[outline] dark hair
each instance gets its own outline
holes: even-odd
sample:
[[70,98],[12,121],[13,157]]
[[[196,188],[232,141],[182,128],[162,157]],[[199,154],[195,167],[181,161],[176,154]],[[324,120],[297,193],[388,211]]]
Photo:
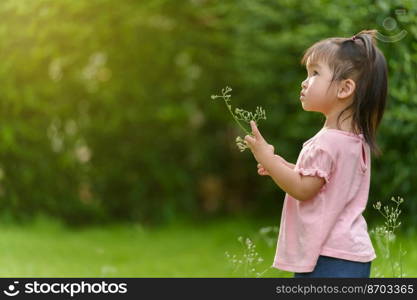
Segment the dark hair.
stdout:
[[319,61],[326,63],[333,72],[332,84],[337,81],[349,78],[355,81],[356,87],[354,94],[352,103],[340,113],[337,119],[337,125],[339,129],[339,119],[344,112],[350,109],[352,110],[352,128],[356,134],[362,133],[372,152],[379,156],[381,152],[376,142],[376,131],[379,125],[383,115],[386,103],[387,89],[388,82],[387,75],[387,66],[385,58],[383,54],[376,45],[376,30],[364,30],[350,38],[329,38],[316,43],[306,50],[301,62],[305,66],[308,58],[315,63]]

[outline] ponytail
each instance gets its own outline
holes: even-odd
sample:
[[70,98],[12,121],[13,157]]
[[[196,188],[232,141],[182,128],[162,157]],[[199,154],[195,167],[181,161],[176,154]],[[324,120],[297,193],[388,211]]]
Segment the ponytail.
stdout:
[[355,93],[353,103],[356,107],[353,111],[352,125],[357,127],[362,132],[370,147],[376,155],[380,155],[381,152],[376,143],[376,131],[382,119],[386,104],[387,88],[387,65],[384,57],[381,51],[376,47],[376,30],[365,30],[356,35],[356,39],[355,43],[362,43],[366,59],[362,60],[362,69],[357,79],[356,84],[357,87]]

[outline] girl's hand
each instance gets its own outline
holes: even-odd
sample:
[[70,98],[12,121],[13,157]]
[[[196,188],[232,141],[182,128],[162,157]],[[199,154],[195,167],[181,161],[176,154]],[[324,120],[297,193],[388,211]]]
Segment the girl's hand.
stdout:
[[[258,163],[257,166],[258,171],[257,169],[257,171],[259,175],[264,176],[268,176],[270,175],[268,171],[264,168],[262,164]],[[277,157],[279,156],[275,154],[274,156]]]
[[252,130],[252,132],[253,136],[247,135],[245,137],[245,141],[249,148],[252,152],[256,160],[260,163],[266,159],[271,158],[274,154],[274,147],[266,142],[259,131],[253,119],[250,123]]
[[264,168],[259,162],[257,166],[258,169],[258,171],[257,169],[259,175],[264,176],[268,176],[269,174],[267,170],[265,169]]

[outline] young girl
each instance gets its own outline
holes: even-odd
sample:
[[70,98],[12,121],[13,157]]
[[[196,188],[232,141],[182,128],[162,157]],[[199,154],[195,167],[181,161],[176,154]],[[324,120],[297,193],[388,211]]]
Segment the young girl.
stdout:
[[330,38],[317,42],[306,51],[302,60],[307,69],[307,77],[301,84],[300,102],[304,110],[321,112],[326,118],[323,128],[314,136],[305,142],[295,165],[274,154],[274,147],[266,142],[252,120],[251,124],[253,136],[246,135],[245,140],[258,163],[258,174],[271,176],[277,185],[286,192],[282,214],[276,254],[273,267],[295,273],[293,277],[369,277],[371,262],[376,256],[367,231],[367,224],[362,214],[366,207],[369,192],[371,168],[371,151],[379,155],[380,152],[375,141],[375,136],[385,108],[387,89],[387,68],[385,58],[376,45],[375,30],[361,32],[350,38]]

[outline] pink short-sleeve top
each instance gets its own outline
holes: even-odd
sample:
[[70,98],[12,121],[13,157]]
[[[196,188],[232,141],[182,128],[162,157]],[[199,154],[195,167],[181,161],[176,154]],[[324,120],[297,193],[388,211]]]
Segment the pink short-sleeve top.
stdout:
[[361,262],[368,262],[374,259],[376,255],[369,236],[366,222],[362,214],[367,204],[370,184],[371,162],[371,156],[370,149],[362,134],[357,135],[352,133],[335,129],[323,128],[313,137],[305,142],[297,160],[294,170],[304,176],[318,176],[325,179],[325,183],[318,193],[310,199],[302,201],[297,200],[287,193],[285,197],[282,212],[276,252],[274,262],[272,266],[278,269],[294,272],[312,272],[320,255]]

